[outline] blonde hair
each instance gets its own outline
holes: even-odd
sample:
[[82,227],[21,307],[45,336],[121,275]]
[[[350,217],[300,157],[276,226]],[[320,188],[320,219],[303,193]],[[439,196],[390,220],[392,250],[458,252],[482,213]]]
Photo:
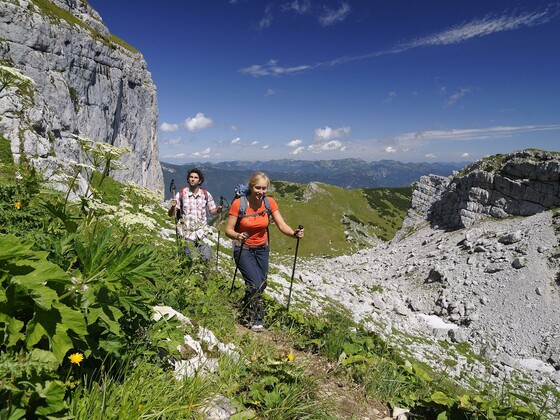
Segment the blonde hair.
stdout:
[[251,177],[248,182],[248,185],[251,190],[258,183],[262,181],[266,181],[267,185],[267,187],[270,186],[270,180],[267,175],[263,172],[255,172]]

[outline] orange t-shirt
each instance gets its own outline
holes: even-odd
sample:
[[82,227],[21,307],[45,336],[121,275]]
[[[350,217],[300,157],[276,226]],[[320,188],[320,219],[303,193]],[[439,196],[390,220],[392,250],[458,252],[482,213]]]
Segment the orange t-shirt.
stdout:
[[[239,233],[247,232],[249,236],[245,243],[249,246],[259,246],[268,243],[267,231],[267,227],[269,223],[268,213],[263,200],[259,209],[254,211],[247,200],[247,206],[244,217],[240,219],[239,224],[236,230]],[[238,217],[240,205],[240,199],[236,199],[232,203],[229,210],[229,215]],[[271,213],[273,213],[278,210],[278,206],[274,198],[268,197]],[[255,216],[249,216],[252,214],[256,214],[261,212],[262,214]]]

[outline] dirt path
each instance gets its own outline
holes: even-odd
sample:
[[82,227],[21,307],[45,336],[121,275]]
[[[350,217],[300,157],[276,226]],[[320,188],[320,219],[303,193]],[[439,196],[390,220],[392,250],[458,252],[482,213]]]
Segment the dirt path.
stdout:
[[350,378],[346,377],[342,369],[333,362],[321,356],[307,352],[295,350],[292,342],[278,332],[269,330],[259,333],[255,333],[241,326],[237,326],[240,333],[250,333],[258,342],[276,349],[279,354],[294,354],[294,362],[303,366],[305,371],[317,384],[319,394],[333,409],[329,414],[338,419],[365,420],[374,420],[391,419],[390,414],[387,406],[366,396],[363,389],[354,383]]

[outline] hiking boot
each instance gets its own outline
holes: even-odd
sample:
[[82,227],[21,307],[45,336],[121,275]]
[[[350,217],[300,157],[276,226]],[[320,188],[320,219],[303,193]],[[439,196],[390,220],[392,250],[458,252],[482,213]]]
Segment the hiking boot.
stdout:
[[261,323],[256,323],[251,326],[251,330],[255,332],[261,332],[265,331],[265,328],[263,324]]

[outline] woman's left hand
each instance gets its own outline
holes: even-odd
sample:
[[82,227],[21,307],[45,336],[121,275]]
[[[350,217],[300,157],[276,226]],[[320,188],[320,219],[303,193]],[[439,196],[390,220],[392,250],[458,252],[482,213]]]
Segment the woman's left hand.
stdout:
[[295,230],[293,235],[294,237],[299,239],[304,237],[304,228],[302,227]]

